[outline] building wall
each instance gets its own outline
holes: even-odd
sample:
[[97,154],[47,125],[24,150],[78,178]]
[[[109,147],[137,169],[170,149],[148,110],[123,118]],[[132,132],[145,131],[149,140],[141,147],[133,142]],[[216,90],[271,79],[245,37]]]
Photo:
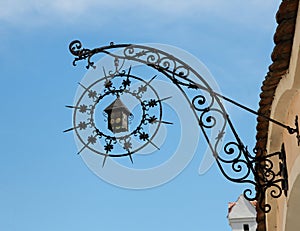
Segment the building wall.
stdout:
[[[283,195],[278,199],[274,199],[267,195],[266,202],[271,204],[272,208],[271,212],[266,215],[266,226],[269,231],[300,231],[300,148],[297,143],[296,136],[295,134],[291,135],[283,128],[275,124],[270,123],[269,126],[267,149],[269,153],[279,151],[282,143],[284,143],[287,157],[287,162],[289,182],[289,188],[287,198]],[[295,127],[295,118],[297,114],[299,117],[299,126],[300,124],[300,18],[299,7],[298,9],[298,13],[292,51],[291,55],[290,64],[288,71],[280,81],[277,87],[276,92],[271,109],[271,117],[291,127]]]

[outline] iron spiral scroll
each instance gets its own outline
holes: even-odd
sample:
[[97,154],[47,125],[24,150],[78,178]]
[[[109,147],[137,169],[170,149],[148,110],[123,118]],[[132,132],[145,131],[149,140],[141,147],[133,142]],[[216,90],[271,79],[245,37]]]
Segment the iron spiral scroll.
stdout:
[[[95,63],[91,60],[95,55],[102,54],[112,57],[114,61],[114,69],[109,71],[109,78],[136,78],[127,71],[123,69],[124,65],[127,61],[133,61],[155,70],[164,76],[177,87],[184,97],[196,119],[200,128],[222,174],[230,181],[237,183],[242,183],[252,186],[244,190],[244,196],[249,200],[258,200],[258,206],[265,212],[271,211],[271,205],[264,203],[262,199],[268,194],[273,198],[277,198],[288,191],[287,171],[286,169],[284,145],[282,145],[282,149],[276,153],[268,154],[266,150],[254,150],[252,155],[239,137],[237,132],[222,102],[226,98],[213,90],[205,79],[194,69],[189,65],[171,54],[159,49],[144,45],[126,44],[118,44],[110,43],[109,45],[93,49],[89,49],[83,48],[82,44],[78,39],[70,43],[69,48],[70,52],[75,56],[73,63],[74,67],[79,60],[87,60],[86,68],[96,68]],[[120,88],[107,87],[107,94],[117,94],[130,93],[127,86],[122,85]],[[131,156],[139,150],[131,150],[127,145],[126,153],[118,155],[113,155],[109,153],[109,147],[107,153],[100,153],[106,157],[118,157],[127,155]],[[150,122],[150,116],[145,116],[140,126],[132,133],[140,135],[142,131],[141,127],[144,122]],[[150,101],[140,101],[146,115],[149,108]],[[118,140],[114,137],[105,137],[107,140],[107,146],[112,145]],[[101,131],[97,130],[95,134],[96,139],[106,136]],[[218,126],[218,131],[216,136],[212,138],[208,135]],[[274,166],[272,159],[277,157],[280,166]],[[120,137],[119,141],[127,142],[128,137]],[[160,105],[160,118],[156,121],[161,121],[162,110]],[[158,93],[157,95],[157,102],[161,102]],[[144,81],[141,76],[139,81]],[[74,123],[74,128],[78,125]],[[79,108],[80,104],[75,107]]]

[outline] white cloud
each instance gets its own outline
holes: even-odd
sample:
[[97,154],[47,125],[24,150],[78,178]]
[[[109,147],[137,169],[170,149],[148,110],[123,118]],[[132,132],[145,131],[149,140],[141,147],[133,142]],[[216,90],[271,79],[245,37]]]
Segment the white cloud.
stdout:
[[96,18],[100,22],[102,19],[106,21],[113,18],[116,14],[122,14],[123,17],[134,17],[140,15],[144,15],[153,16],[153,20],[158,16],[172,18],[176,17],[201,18],[202,14],[220,17],[242,22],[248,20],[243,12],[251,12],[259,18],[256,20],[262,20],[265,15],[270,13],[274,14],[274,10],[278,9],[278,4],[272,0],[260,1],[262,0],[251,0],[247,1],[235,0],[152,0],[145,1],[137,0],[126,1],[122,0],[32,0],[2,0],[0,4],[0,21],[12,24],[25,26],[40,25],[53,22],[67,23],[81,21],[86,18],[92,17]]

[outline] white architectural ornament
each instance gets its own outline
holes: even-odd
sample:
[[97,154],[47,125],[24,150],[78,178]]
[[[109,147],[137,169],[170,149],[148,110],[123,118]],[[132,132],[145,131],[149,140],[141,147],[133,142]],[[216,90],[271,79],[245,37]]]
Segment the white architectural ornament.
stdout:
[[229,203],[228,208],[228,215],[229,225],[231,226],[232,230],[233,231],[255,231],[257,226],[256,219],[256,212],[255,205],[256,207],[256,202],[251,202],[246,199],[243,195],[241,195],[236,202],[233,202]]

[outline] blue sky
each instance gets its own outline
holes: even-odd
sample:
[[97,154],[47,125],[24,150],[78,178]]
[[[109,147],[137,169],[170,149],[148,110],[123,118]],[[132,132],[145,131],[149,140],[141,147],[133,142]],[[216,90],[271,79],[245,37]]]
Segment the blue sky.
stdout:
[[[106,230],[110,231],[123,230],[230,230],[226,217],[227,213],[227,202],[236,200],[245,186],[234,184],[225,180],[215,165],[201,177],[198,173],[199,164],[203,157],[203,153],[197,153],[186,169],[172,181],[159,187],[146,190],[134,190],[118,188],[101,180],[90,171],[78,155],[72,133],[65,134],[61,132],[72,125],[72,112],[63,106],[73,103],[77,85],[86,72],[83,64],[79,64],[76,68],[72,66],[73,57],[68,50],[69,43],[74,39],[80,39],[86,47],[95,47],[108,44],[112,41],[116,43],[162,43],[179,47],[194,55],[206,65],[220,86],[222,93],[254,109],[258,108],[260,87],[271,61],[270,57],[273,47],[273,36],[276,26],[275,17],[280,1],[263,1],[258,0],[244,1],[233,0],[189,1],[129,1],[63,0],[42,1],[2,0],[0,4],[0,51],[1,105],[0,206],[0,230],[25,231]],[[244,141],[251,149],[255,143],[255,117],[227,105],[228,110]]]

